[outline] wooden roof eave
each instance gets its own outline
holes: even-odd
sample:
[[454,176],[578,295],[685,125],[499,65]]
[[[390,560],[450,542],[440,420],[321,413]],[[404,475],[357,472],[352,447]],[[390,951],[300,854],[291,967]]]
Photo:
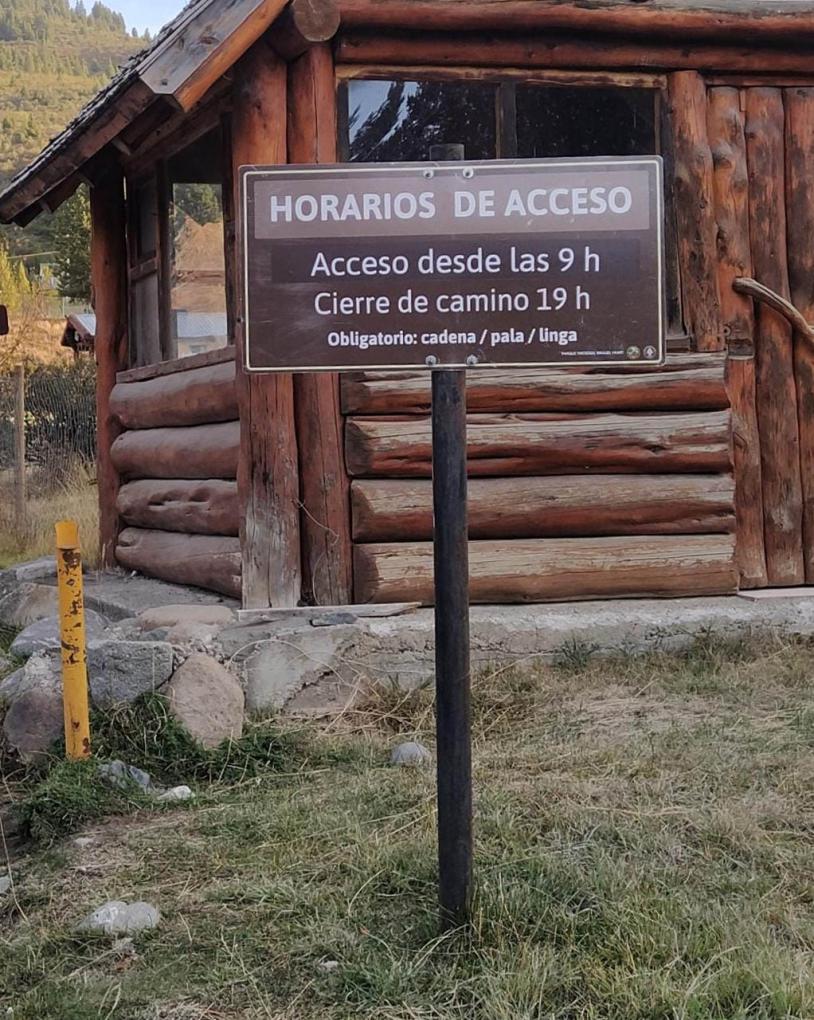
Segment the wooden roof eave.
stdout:
[[748,41],[752,46],[814,43],[814,1],[800,0],[790,3],[785,0],[340,0],[342,28],[373,31],[429,28],[435,32],[533,32],[550,31],[608,33],[624,36],[660,36],[692,40],[710,40],[732,42]]
[[61,197],[72,193],[86,163],[113,142],[132,122],[158,100],[167,100],[177,109],[188,112],[205,94],[211,86],[262,36],[286,7],[287,0],[194,0],[158,37],[150,49],[126,65],[109,86],[89,103],[72,124],[47,147],[26,169],[16,176],[0,197],[0,222],[27,224],[45,208],[57,208]]
[[212,4],[205,5],[172,33],[162,46],[150,52],[140,68],[140,79],[155,96],[164,96],[185,112],[191,109],[217,80],[268,30],[285,8],[288,0],[216,0]]
[[4,194],[0,196],[0,222],[26,224],[42,211],[43,206],[56,208],[60,202],[51,200],[50,195],[61,192],[64,185],[68,195],[72,192],[67,182],[77,176],[85,164],[99,154],[106,145],[154,100],[154,95],[137,79],[111,103],[100,109],[86,131],[81,124],[76,124],[70,134],[59,138],[47,149],[22,173],[15,178]]

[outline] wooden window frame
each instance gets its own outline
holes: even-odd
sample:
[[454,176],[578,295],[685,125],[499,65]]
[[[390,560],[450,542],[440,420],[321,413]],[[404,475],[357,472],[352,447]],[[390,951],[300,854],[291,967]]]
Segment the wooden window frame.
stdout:
[[[171,120],[174,130],[170,133],[166,124],[156,131],[145,146],[126,161],[127,189],[127,233],[130,341],[129,363],[132,368],[148,368],[155,365],[185,362],[200,356],[193,354],[179,358],[173,337],[171,317],[172,242],[171,191],[168,170],[168,161],[207,134],[220,128],[223,144],[222,175],[223,215],[223,241],[226,272],[227,350],[234,345],[234,295],[235,237],[231,142],[231,103],[219,94],[194,116],[182,122]],[[142,341],[143,331],[137,327],[133,286],[153,275],[157,275],[158,301],[154,312],[157,323],[158,351],[145,353]],[[139,221],[138,193],[148,185],[153,185],[156,201],[156,249],[143,254],[138,251]]]

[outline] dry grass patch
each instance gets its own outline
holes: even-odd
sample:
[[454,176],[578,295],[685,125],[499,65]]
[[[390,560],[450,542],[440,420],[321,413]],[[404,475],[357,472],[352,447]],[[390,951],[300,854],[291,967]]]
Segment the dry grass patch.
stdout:
[[[0,1003],[18,1020],[182,1020],[238,1017],[252,1020],[784,1020],[814,1017],[814,899],[811,863],[814,832],[814,650],[806,643],[765,636],[728,644],[710,635],[684,654],[595,662],[590,656],[527,673],[504,671],[476,683],[477,893],[472,928],[438,938],[435,907],[434,778],[431,770],[392,770],[385,763],[396,732],[431,742],[432,716],[428,691],[401,697],[386,689],[365,707],[353,754],[316,756],[292,774],[257,774],[232,787],[207,786],[195,805],[98,825],[96,845],[81,851],[71,844],[32,856],[19,866],[19,911],[9,906],[0,937]],[[72,934],[82,914],[108,897],[152,899],[164,913],[162,926],[127,949]]]
[[68,519],[78,521],[83,551],[83,560],[89,568],[97,567],[99,560],[99,522],[98,491],[93,477],[87,468],[77,465],[58,483],[51,482],[44,491],[38,492],[36,485],[27,502],[25,527],[20,534],[15,519],[15,508],[13,484],[10,478],[0,478],[0,568],[55,553],[55,526],[58,521]]

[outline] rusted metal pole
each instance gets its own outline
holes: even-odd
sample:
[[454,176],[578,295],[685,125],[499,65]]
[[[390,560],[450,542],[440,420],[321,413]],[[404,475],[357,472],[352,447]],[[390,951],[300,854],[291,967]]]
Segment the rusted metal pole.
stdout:
[[79,760],[90,756],[90,731],[86,639],[81,556],[77,524],[71,520],[56,524],[56,537],[61,635],[64,713],[66,753],[69,760]]

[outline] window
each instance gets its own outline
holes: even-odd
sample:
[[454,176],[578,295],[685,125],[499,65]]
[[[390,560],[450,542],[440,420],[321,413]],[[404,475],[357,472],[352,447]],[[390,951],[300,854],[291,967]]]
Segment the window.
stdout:
[[169,323],[170,345],[174,358],[224,347],[228,343],[222,176],[220,170],[222,159],[221,131],[213,131],[169,160],[167,165],[170,235],[170,318]]
[[346,92],[346,130],[339,144],[345,161],[376,162],[427,160],[432,145],[453,142],[465,143],[467,157],[473,159],[490,159],[496,157],[495,85],[446,82],[385,81],[352,81]]
[[[381,162],[397,160],[421,161],[429,159],[431,145],[449,143],[463,144],[467,159],[617,156],[662,154],[669,162],[662,122],[664,114],[661,92],[656,88],[584,85],[556,85],[516,81],[482,82],[351,80],[339,89],[339,150],[346,161]],[[685,340],[681,314],[669,167],[667,177],[667,221],[668,331],[672,338]]]
[[226,292],[226,267],[224,229],[223,141],[220,129],[215,129],[198,138],[184,149],[155,164],[146,178],[128,183],[131,316],[131,364],[145,365],[206,352],[227,346],[229,339]]
[[130,362],[134,365],[150,364],[162,360],[158,310],[159,303],[158,248],[158,191],[155,179],[149,179],[128,188],[130,269],[129,275],[130,289]]
[[516,87],[516,104],[517,155],[523,157],[552,157],[627,156],[657,153],[660,149],[657,125],[657,92],[650,89],[629,88],[541,86],[530,85]]

